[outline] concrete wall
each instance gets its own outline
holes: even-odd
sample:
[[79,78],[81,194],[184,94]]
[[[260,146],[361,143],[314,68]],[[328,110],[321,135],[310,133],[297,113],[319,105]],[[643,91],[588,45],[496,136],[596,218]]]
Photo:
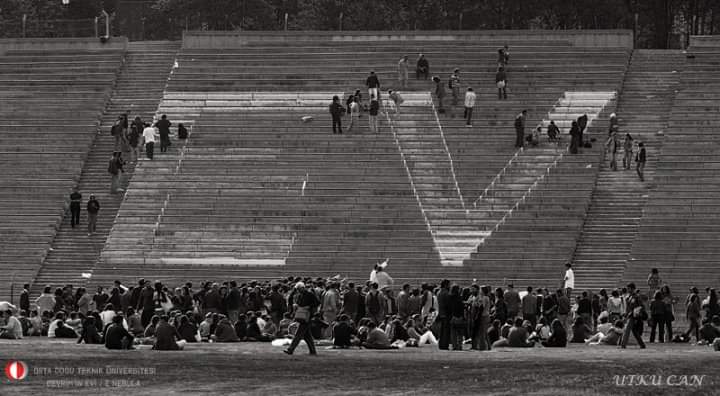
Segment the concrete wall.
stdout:
[[510,30],[506,31],[425,31],[409,32],[397,31],[375,32],[343,32],[293,31],[286,32],[280,31],[259,32],[245,31],[185,31],[183,37],[183,48],[209,49],[214,48],[240,48],[251,43],[276,43],[306,41],[332,41],[341,42],[350,41],[354,42],[369,41],[411,41],[415,40],[450,41],[463,40],[496,42],[501,43],[505,41],[517,42],[528,41],[560,41],[581,47],[607,47],[632,49],[634,40],[631,30]]
[[64,49],[87,50],[98,50],[105,49],[126,50],[128,41],[126,37],[112,37],[105,43],[101,43],[98,38],[37,38],[15,39],[0,39],[0,53],[10,50],[57,50]]

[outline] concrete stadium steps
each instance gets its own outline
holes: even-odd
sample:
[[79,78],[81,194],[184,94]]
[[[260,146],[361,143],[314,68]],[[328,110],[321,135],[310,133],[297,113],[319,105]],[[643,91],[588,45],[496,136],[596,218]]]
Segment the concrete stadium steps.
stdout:
[[79,178],[81,168],[90,149],[99,118],[112,89],[122,58],[122,51],[62,50],[32,51],[12,50],[0,57],[0,100],[4,104],[0,110],[0,162],[4,170],[0,178],[0,206],[7,208],[0,231],[0,270],[4,275],[0,282],[0,300],[9,299],[10,282],[15,283],[16,297],[22,284],[31,282],[47,255],[67,207],[68,194]]
[[715,111],[710,111],[719,99],[720,82],[716,66],[720,59],[720,48],[704,48],[696,53],[692,47],[687,52],[694,55],[694,59],[687,59],[680,77],[680,86],[674,101],[654,178],[657,186],[650,194],[623,280],[643,282],[652,268],[658,268],[663,281],[682,297],[691,285],[701,289],[707,286],[714,287],[720,282],[720,272],[717,268],[716,258],[720,252],[718,241],[719,232],[716,219],[720,213],[716,198],[720,182],[712,166],[720,160],[712,132],[720,119]]
[[[648,161],[645,171],[646,183],[639,182],[633,162],[630,170],[622,170],[622,160],[624,153],[621,146],[616,155],[618,170],[614,171],[609,167],[610,153],[605,155],[580,239],[573,257],[573,261],[576,278],[576,288],[586,290],[610,289],[621,285],[626,265],[633,265],[628,261],[648,197],[653,187],[655,170],[664,139],[656,133],[666,129],[668,119],[684,62],[684,58],[679,51],[634,50],[625,80],[617,110],[619,125],[619,136],[623,137],[628,132],[637,141],[643,141],[647,149]],[[643,284],[643,279],[635,279],[639,284]]]
[[[107,171],[108,161],[114,149],[114,139],[110,134],[110,129],[119,115],[127,112],[131,121],[137,116],[148,122],[154,118],[178,50],[180,46],[179,42],[140,43],[129,43],[118,79],[102,118],[94,143],[80,174],[78,186],[83,196],[83,210],[81,214],[81,225],[75,229],[71,229],[69,217],[64,218],[53,244],[53,250],[48,254],[34,280],[32,293],[39,294],[45,285],[83,284],[88,280],[82,277],[82,273],[91,273],[100,255],[124,197],[123,194],[110,194],[110,177]],[[91,194],[95,194],[101,206],[97,221],[97,232],[92,236],[87,236],[87,216],[84,207]],[[122,184],[125,189],[133,173],[134,165],[125,153],[125,158],[128,162]]]

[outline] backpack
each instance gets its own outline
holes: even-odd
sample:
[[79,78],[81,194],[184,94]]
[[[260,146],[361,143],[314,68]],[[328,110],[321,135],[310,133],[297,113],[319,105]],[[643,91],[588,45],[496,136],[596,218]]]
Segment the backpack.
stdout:
[[123,129],[121,124],[120,123],[116,123],[111,127],[110,132],[112,136],[117,136],[121,135]]
[[379,293],[370,293],[370,297],[368,303],[368,312],[372,314],[376,314],[380,312],[381,312],[381,308],[380,304]]

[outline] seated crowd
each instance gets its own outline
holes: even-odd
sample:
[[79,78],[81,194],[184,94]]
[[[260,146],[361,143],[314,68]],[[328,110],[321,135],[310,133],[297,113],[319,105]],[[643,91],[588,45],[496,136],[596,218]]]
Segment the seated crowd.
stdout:
[[[702,299],[694,287],[684,303],[689,329],[672,337],[673,306],[677,302],[667,286],[652,291],[652,302],[631,283],[626,288],[594,294],[584,291],[574,298],[570,289],[527,288],[519,293],[511,283],[504,289],[474,284],[464,288],[444,280],[438,286],[425,283],[416,288],[406,283],[396,295],[392,287],[392,279],[380,268],[376,268],[369,281],[356,285],[339,277],[318,279],[292,277],[271,281],[205,283],[196,291],[190,282],[176,289],[141,279],[136,286],[127,287],[117,280],[109,292],[100,286],[92,297],[84,288],[63,287],[53,291],[49,286],[31,305],[24,290],[19,311],[6,310],[0,320],[0,338],[19,339],[26,336],[75,339],[78,343],[103,344],[110,349],[131,349],[135,345],[150,345],[159,350],[180,350],[189,342],[268,342],[278,339],[291,340],[300,327],[303,339],[312,338],[335,348],[395,349],[410,346],[437,345],[439,349],[463,350],[465,344],[475,351],[501,347],[565,347],[568,343],[625,346],[632,335],[644,349],[643,335],[645,322],[651,329],[649,341],[654,342],[657,328],[660,342],[689,342],[693,335],[696,342],[720,348],[720,308],[715,290],[708,288],[706,297]],[[310,295],[309,303],[298,305],[299,299]],[[308,306],[307,318],[298,312]]]

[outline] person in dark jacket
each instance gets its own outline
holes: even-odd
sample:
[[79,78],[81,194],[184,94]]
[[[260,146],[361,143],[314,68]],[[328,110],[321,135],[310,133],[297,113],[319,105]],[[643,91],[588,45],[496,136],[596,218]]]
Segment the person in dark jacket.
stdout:
[[225,298],[225,303],[229,321],[234,324],[238,319],[240,313],[241,297],[241,293],[237,286],[236,280],[229,282],[230,288]]
[[527,114],[527,110],[522,110],[522,112],[516,116],[514,123],[515,131],[516,129],[516,137],[515,148],[522,148],[524,145],[524,131],[526,122]]
[[121,156],[121,152],[116,150],[113,155],[109,161],[108,166],[108,171],[111,175],[111,184],[110,193],[113,194],[124,192],[124,190],[120,188],[121,180],[121,175],[124,171],[123,166],[124,166],[124,162]]
[[123,327],[123,315],[117,315],[113,318],[113,322],[106,328],[104,338],[105,345],[107,349],[122,350],[134,349],[133,346],[134,337]]
[[649,342],[654,344],[656,332],[656,328],[659,327],[658,338],[660,343],[664,343],[665,331],[666,306],[664,302],[662,293],[660,291],[656,291],[653,297],[653,300],[650,305],[651,328]]
[[371,95],[370,100],[369,116],[368,118],[369,124],[369,128],[371,132],[378,133],[378,122],[377,118],[379,111],[379,101],[377,97]]
[[452,300],[450,294],[450,281],[446,279],[441,281],[440,290],[437,296],[438,310],[438,315],[436,320],[438,321],[440,327],[438,344],[440,350],[448,350],[451,339],[451,328],[452,306]]
[[181,315],[179,321],[179,325],[177,331],[181,338],[187,342],[197,342],[196,336],[198,333],[198,329],[194,322],[190,321],[187,315]]
[[570,133],[571,139],[570,146],[569,150],[571,154],[578,154],[582,143],[582,133],[577,122],[578,121],[573,121],[571,125]]
[[638,175],[641,182],[645,181],[644,180],[644,170],[646,162],[646,152],[643,141],[638,144],[639,150],[636,156],[636,171]]
[[588,118],[587,114],[583,114],[582,116],[578,117],[577,121],[580,132],[580,143],[581,147],[582,147],[584,143],[583,134],[584,134],[587,127],[588,122]]
[[152,348],[154,350],[173,351],[178,350],[182,350],[185,343],[185,341],[181,341],[179,344],[176,340],[182,340],[182,337],[178,333],[175,327],[174,327],[168,323],[168,316],[162,315],[156,327],[155,332],[155,342]]
[[356,333],[354,328],[350,325],[350,317],[346,314],[341,314],[338,321],[333,328],[333,346],[336,348],[342,348],[340,349],[348,348],[352,346],[352,339],[354,334]]
[[154,291],[151,285],[150,281],[146,281],[144,287],[140,293],[137,308],[138,311],[142,311],[141,316],[141,321],[143,326],[147,327],[151,320],[154,314],[155,307],[154,300]]
[[20,295],[19,309],[22,310],[26,310],[24,311],[30,312],[30,306],[29,291],[30,285],[28,284],[24,284],[23,286],[23,290]]
[[454,351],[462,351],[462,346],[466,330],[465,311],[465,307],[464,302],[460,293],[460,289],[459,285],[453,285],[450,291],[451,327],[451,343]]
[[380,87],[380,83],[378,78],[374,71],[370,71],[370,75],[367,77],[366,81],[366,85],[368,88],[368,92],[369,96],[373,96],[378,97]]
[[427,80],[429,76],[429,63],[427,59],[425,58],[423,54],[420,54],[416,64],[416,79],[420,80],[421,76],[423,79]]
[[589,338],[593,335],[591,330],[582,317],[576,317],[574,323],[572,327],[572,336],[571,343],[585,343],[585,340]]
[[188,131],[186,127],[185,127],[183,123],[179,123],[178,126],[178,139],[179,139],[183,140],[188,138]]
[[75,228],[76,225],[79,225],[80,219],[81,204],[82,198],[82,194],[78,191],[77,186],[70,195],[70,201],[71,223],[71,228]]
[[647,319],[647,312],[646,312],[638,294],[634,283],[629,283],[627,286],[627,290],[629,294],[626,300],[626,306],[625,313],[627,320],[624,333],[621,342],[621,348],[625,350],[631,334],[634,336],[640,348],[643,349],[646,347],[644,342],[642,339],[642,332],[641,330],[642,322]]
[[79,344],[83,342],[87,344],[98,344],[102,343],[102,339],[95,322],[95,317],[89,316],[83,320],[80,337],[77,342]]
[[287,310],[286,302],[283,296],[280,292],[280,287],[277,283],[271,287],[271,292],[268,294],[267,298],[270,302],[269,314],[273,322],[277,327],[282,319],[284,314]]
[[355,286],[353,282],[347,283],[347,289],[342,296],[342,306],[341,313],[347,315],[350,320],[357,322],[359,321],[358,314],[360,298],[359,297],[359,293],[355,290]]
[[344,113],[345,113],[345,109],[341,106],[339,96],[335,95],[332,102],[329,107],[329,111],[332,118],[333,134],[342,134],[342,123],[341,119]]
[[434,91],[438,106],[438,113],[444,113],[445,111],[443,103],[445,95],[445,90],[444,86],[441,82],[441,79],[436,76],[432,79],[435,84],[435,91]]
[[294,303],[295,319],[299,324],[290,346],[284,352],[291,356],[301,340],[305,340],[310,354],[313,355],[317,354],[313,338],[310,329],[310,318],[315,310],[320,304],[319,300],[314,293],[306,289],[304,282],[298,282],[294,285],[296,290]]
[[99,201],[96,199],[95,195],[91,194],[88,201],[86,208],[88,215],[88,236],[91,236],[96,230],[97,218],[100,207]]
[[568,338],[567,333],[562,324],[560,320],[556,319],[552,321],[550,337],[546,341],[541,342],[544,347],[566,347]]
[[167,148],[171,145],[170,136],[170,127],[172,124],[167,118],[167,116],[163,114],[161,117],[161,120],[156,123],[160,137],[160,146],[161,152],[167,152]]

